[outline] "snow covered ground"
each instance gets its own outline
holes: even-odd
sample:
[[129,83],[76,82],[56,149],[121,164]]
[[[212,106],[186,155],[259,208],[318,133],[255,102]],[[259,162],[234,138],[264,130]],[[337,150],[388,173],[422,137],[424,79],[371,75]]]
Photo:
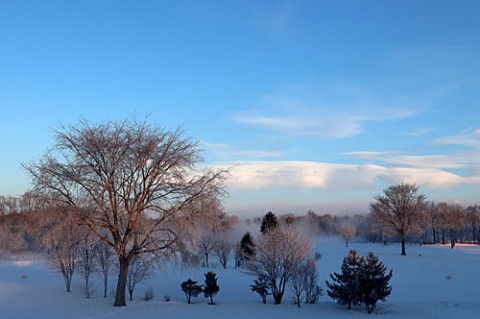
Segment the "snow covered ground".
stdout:
[[[480,278],[477,273],[480,266],[480,247],[459,245],[453,250],[448,247],[434,246],[408,246],[408,256],[400,256],[400,245],[377,245],[353,242],[350,246],[365,255],[369,250],[377,253],[388,268],[395,272],[391,282],[393,290],[386,303],[380,303],[375,314],[369,315],[360,307],[350,310],[336,304],[325,294],[316,305],[304,305],[299,309],[291,303],[292,296],[289,291],[282,305],[262,304],[260,298],[249,289],[253,278],[239,270],[231,268],[224,270],[219,267],[211,268],[216,272],[219,279],[220,292],[215,299],[217,305],[211,307],[203,296],[194,299],[194,303],[188,306],[179,284],[189,278],[203,282],[206,269],[168,269],[160,272],[136,288],[134,299],[127,307],[115,308],[111,297],[107,299],[101,297],[102,291],[100,279],[94,278],[96,285],[93,299],[85,299],[79,276],[75,279],[71,293],[65,292],[62,275],[50,271],[43,260],[25,261],[0,261],[0,319],[15,318],[93,318],[170,318],[174,319],[193,318],[278,318],[381,318],[477,318],[480,311]],[[317,250],[322,256],[318,263],[320,285],[324,288],[330,273],[339,271],[342,259],[349,252],[341,240],[330,238],[319,238]],[[152,287],[156,297],[150,301],[142,300],[145,289]],[[171,301],[164,300],[167,295]]]

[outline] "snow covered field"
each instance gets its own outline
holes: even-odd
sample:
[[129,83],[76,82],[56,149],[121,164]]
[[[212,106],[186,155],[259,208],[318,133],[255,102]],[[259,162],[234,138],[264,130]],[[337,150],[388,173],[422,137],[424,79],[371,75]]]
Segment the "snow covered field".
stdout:
[[[215,298],[216,305],[211,307],[203,296],[194,299],[193,304],[188,305],[179,284],[189,278],[203,282],[206,269],[192,269],[188,270],[170,269],[160,272],[136,288],[133,302],[122,308],[115,308],[111,297],[107,299],[102,298],[101,279],[94,278],[96,285],[93,299],[85,299],[81,286],[80,278],[76,276],[71,293],[65,292],[61,274],[50,272],[43,260],[17,262],[7,261],[0,262],[0,318],[72,318],[180,318],[253,318],[372,318],[477,318],[480,311],[480,279],[478,272],[480,261],[480,246],[458,246],[453,250],[448,247],[434,246],[408,246],[408,256],[400,256],[400,245],[377,245],[353,242],[350,246],[365,255],[369,250],[377,253],[388,269],[392,268],[395,272],[391,282],[393,290],[386,303],[379,303],[376,313],[369,315],[360,307],[349,310],[333,302],[325,293],[316,305],[304,305],[299,309],[291,303],[292,296],[289,290],[282,305],[262,304],[260,297],[249,290],[254,277],[232,268],[225,270],[218,266],[213,268],[219,279],[220,292]],[[317,250],[323,255],[318,264],[320,286],[325,289],[325,280],[329,279],[329,274],[340,269],[342,258],[349,252],[341,240],[332,238],[319,238]],[[142,300],[145,289],[152,287],[156,297],[150,301]],[[171,301],[164,301],[166,295]]]

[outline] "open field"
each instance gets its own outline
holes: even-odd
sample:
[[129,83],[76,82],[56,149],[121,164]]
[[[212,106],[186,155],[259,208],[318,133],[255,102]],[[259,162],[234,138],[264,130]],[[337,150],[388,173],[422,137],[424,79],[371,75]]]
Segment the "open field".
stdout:
[[[353,242],[350,246],[365,255],[369,250],[377,253],[388,269],[392,268],[395,272],[391,282],[393,290],[386,303],[380,303],[375,314],[367,315],[362,307],[349,310],[336,304],[324,294],[317,305],[304,305],[299,309],[291,303],[292,297],[290,292],[284,297],[284,304],[276,306],[271,302],[266,305],[261,304],[260,298],[250,290],[249,286],[254,278],[240,270],[231,268],[225,270],[218,266],[213,268],[219,279],[220,291],[215,300],[217,305],[211,307],[203,296],[194,299],[194,304],[188,305],[180,288],[180,283],[188,278],[203,282],[205,269],[194,269],[182,270],[174,266],[157,273],[136,288],[133,302],[123,308],[115,308],[111,297],[105,299],[101,297],[100,279],[95,277],[95,292],[93,298],[85,300],[79,276],[74,281],[71,293],[65,293],[62,275],[49,271],[44,260],[24,261],[0,261],[0,311],[2,319],[49,318],[167,318],[312,318],[367,318],[372,317],[393,318],[476,318],[480,312],[480,280],[478,274],[478,267],[480,260],[480,246],[459,245],[453,250],[447,247],[435,246],[408,246],[408,256],[400,256],[400,245],[377,245]],[[326,288],[325,282],[331,272],[339,270],[342,259],[348,251],[341,240],[333,238],[319,238],[317,249],[323,256],[317,263],[321,288]],[[144,292],[149,287],[153,288],[156,297],[150,301],[142,300]],[[167,295],[171,301],[163,300]]]

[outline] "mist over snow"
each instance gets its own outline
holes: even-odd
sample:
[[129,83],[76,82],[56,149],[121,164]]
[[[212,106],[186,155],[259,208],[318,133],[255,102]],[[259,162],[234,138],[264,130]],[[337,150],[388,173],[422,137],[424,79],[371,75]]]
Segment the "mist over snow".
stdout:
[[[77,319],[100,318],[173,318],[177,319],[198,318],[237,318],[241,319],[268,318],[288,319],[293,318],[337,318],[341,319],[378,317],[396,319],[416,318],[425,319],[476,318],[480,310],[480,291],[476,282],[480,252],[480,247],[476,245],[459,245],[453,250],[446,246],[408,245],[408,256],[399,256],[399,244],[367,244],[353,241],[349,246],[362,254],[374,251],[389,269],[393,269],[392,292],[385,303],[379,302],[375,315],[367,315],[362,306],[349,310],[335,303],[325,295],[321,296],[318,304],[304,305],[299,309],[291,303],[293,294],[288,290],[282,305],[274,305],[271,299],[264,306],[258,296],[249,289],[254,279],[244,271],[230,266],[225,270],[214,264],[211,269],[202,268],[184,269],[168,264],[136,288],[133,302],[122,308],[114,308],[112,296],[106,299],[101,296],[100,280],[94,276],[94,293],[92,299],[86,299],[78,276],[74,280],[71,293],[65,293],[61,274],[50,271],[42,259],[30,260],[26,262],[4,260],[0,262],[0,306],[2,319],[65,318]],[[339,271],[342,259],[349,252],[341,239],[322,237],[316,239],[316,251],[323,255],[317,263],[320,286],[325,289],[324,281],[329,279],[330,273]],[[179,284],[188,278],[203,282],[203,274],[210,270],[217,273],[220,291],[215,298],[217,304],[212,307],[202,295],[193,299],[193,304],[188,305]],[[150,301],[142,301],[144,290],[152,288],[156,297]]]

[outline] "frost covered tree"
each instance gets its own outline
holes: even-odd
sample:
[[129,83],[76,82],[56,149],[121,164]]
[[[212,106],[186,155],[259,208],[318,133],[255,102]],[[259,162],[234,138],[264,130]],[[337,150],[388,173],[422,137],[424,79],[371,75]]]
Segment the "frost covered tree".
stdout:
[[359,284],[359,288],[362,297],[361,300],[365,305],[367,313],[371,314],[375,310],[378,300],[385,301],[390,294],[392,289],[389,282],[393,274],[392,269],[387,275],[386,268],[376,255],[370,252],[366,257],[362,266]]
[[205,296],[205,298],[210,298],[210,302],[209,303],[210,305],[214,305],[213,297],[218,293],[220,289],[218,285],[217,280],[218,280],[215,273],[210,271],[211,272],[206,273],[205,276],[205,281],[203,289],[203,292]]
[[181,283],[181,290],[184,292],[187,299],[187,303],[190,304],[191,302],[191,298],[193,297],[197,297],[201,292],[202,294],[203,290],[202,286],[196,284],[198,283],[189,278],[189,279]]
[[312,245],[309,241],[304,238],[299,230],[291,226],[286,226],[282,227],[278,227],[260,236],[257,246],[257,254],[254,262],[250,265],[250,272],[258,277],[263,276],[269,283],[275,304],[281,304],[281,303],[287,284],[299,266],[311,255]]
[[347,226],[342,226],[342,228],[340,230],[340,234],[345,241],[345,245],[348,249],[350,239],[356,235],[356,228],[352,225],[345,225]]
[[86,225],[101,239],[113,248],[118,259],[119,269],[114,306],[125,306],[128,268],[134,256],[171,248],[178,242],[178,235],[171,226],[177,218],[187,213],[186,207],[205,197],[216,197],[222,190],[222,181],[225,170],[211,171],[197,168],[201,159],[200,152],[196,142],[184,137],[180,130],[169,131],[147,123],[130,120],[94,124],[84,121],[55,131],[55,144],[39,161],[24,166],[32,178],[35,193],[49,200],[57,200],[75,207],[84,207],[80,220]]
[[364,262],[364,258],[359,255],[355,250],[350,250],[349,254],[343,259],[340,273],[334,273],[330,275],[332,282],[326,282],[328,288],[327,293],[332,299],[336,300],[339,304],[348,306],[348,309],[361,303],[362,299],[360,288],[360,278],[362,269]]
[[382,194],[375,196],[375,202],[370,204],[370,210],[375,219],[379,220],[383,223],[399,236],[401,243],[401,255],[406,255],[406,240],[408,235],[415,230],[415,226],[419,222],[426,197],[418,191],[418,187],[414,184],[403,184],[391,186],[384,190]]

